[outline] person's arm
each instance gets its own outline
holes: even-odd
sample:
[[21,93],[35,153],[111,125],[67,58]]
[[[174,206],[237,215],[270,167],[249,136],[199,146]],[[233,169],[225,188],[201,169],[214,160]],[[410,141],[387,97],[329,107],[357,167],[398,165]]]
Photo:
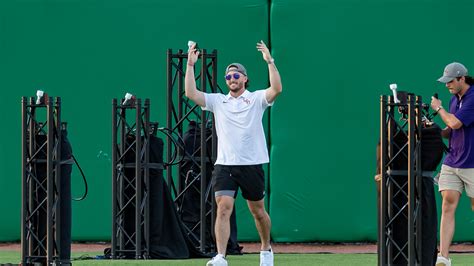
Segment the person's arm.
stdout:
[[439,99],[432,97],[431,105],[432,109],[436,111],[440,116],[443,121],[449,128],[453,129],[457,129],[462,128],[463,124],[455,115],[450,113],[443,108]]
[[270,87],[266,89],[265,94],[267,102],[269,103],[273,102],[276,98],[282,91],[282,87],[281,78],[278,70],[275,64],[274,60],[271,56],[269,50],[263,41],[257,43],[257,50],[262,52],[263,58],[268,64],[269,73]]
[[454,129],[458,129],[462,127],[463,125],[463,124],[455,115],[450,113],[443,108],[442,108],[440,109],[439,109],[438,113],[443,121],[449,128]]
[[188,51],[188,56],[186,72],[185,77],[185,95],[199,106],[204,107],[206,106],[204,93],[198,90],[197,91],[194,72],[194,65],[196,62],[200,52],[195,49],[196,44],[193,44]]
[[443,130],[442,128],[441,135],[443,138],[449,138],[451,133],[451,129],[452,130],[450,127],[445,127]]

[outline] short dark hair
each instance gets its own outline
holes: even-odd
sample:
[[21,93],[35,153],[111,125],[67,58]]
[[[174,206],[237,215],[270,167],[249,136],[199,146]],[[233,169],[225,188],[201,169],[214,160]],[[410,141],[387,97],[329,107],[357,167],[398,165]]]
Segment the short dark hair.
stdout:
[[248,88],[249,86],[249,80],[247,77],[247,80],[245,84],[245,88]]
[[470,86],[474,85],[474,78],[470,76],[465,76],[465,82],[470,85],[472,85]]

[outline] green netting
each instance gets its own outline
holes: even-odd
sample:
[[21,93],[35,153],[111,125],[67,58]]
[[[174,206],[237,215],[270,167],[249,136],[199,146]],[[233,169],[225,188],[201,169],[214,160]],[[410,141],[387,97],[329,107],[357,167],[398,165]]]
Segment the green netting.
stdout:
[[[200,47],[219,50],[219,74],[229,62],[239,61],[247,67],[254,90],[267,86],[267,70],[255,48],[256,41],[270,37],[274,57],[283,79],[284,91],[271,110],[270,212],[273,224],[272,236],[275,241],[360,241],[376,239],[375,148],[379,133],[379,95],[389,94],[388,83],[398,83],[400,89],[422,95],[426,103],[435,91],[446,105],[450,97],[444,87],[436,81],[446,63],[459,60],[469,68],[474,68],[472,48],[474,25],[471,18],[474,5],[470,0],[458,0],[455,4],[441,0],[324,0],[276,0],[271,3],[270,26],[268,22],[269,1],[186,1],[130,0],[86,1],[82,0],[36,1],[9,0],[0,2],[0,87],[3,93],[0,117],[3,124],[0,158],[0,199],[1,203],[0,241],[18,240],[20,236],[20,206],[21,202],[20,177],[20,96],[34,96],[36,89],[43,89],[53,96],[61,96],[63,101],[63,119],[69,123],[70,137],[76,155],[89,178],[90,194],[86,201],[73,204],[73,239],[78,240],[110,239],[111,229],[111,172],[110,137],[111,99],[122,97],[127,90],[143,98],[152,98],[152,119],[164,125],[166,116],[166,52],[167,48],[186,49],[187,39],[199,41]],[[455,241],[473,240],[472,217],[467,199],[464,195],[457,213]],[[243,201],[238,201],[239,236],[240,240],[258,240],[254,224]],[[73,193],[78,196],[83,190],[77,170],[73,178]],[[449,10],[456,10],[456,18],[450,17]]]
[[[342,0],[330,1],[274,0],[271,7],[271,37],[274,56],[281,73],[284,85],[283,93],[271,111],[271,162],[270,166],[271,184],[270,211],[273,221],[272,238],[277,241],[354,241],[375,240],[377,232],[376,215],[376,190],[373,178],[375,171],[375,147],[379,137],[380,94],[391,94],[389,83],[398,83],[399,89],[409,91],[422,96],[428,104],[432,94],[437,91],[445,104],[449,102],[449,94],[443,86],[436,82],[446,64],[458,60],[474,68],[474,56],[472,49],[474,26],[472,15],[474,5],[472,1],[460,1],[455,4],[442,0],[416,1],[371,0],[367,1]],[[455,240],[474,239],[472,227],[473,217],[464,197],[465,204],[459,207]],[[454,20],[447,12],[454,9],[459,12]]]
[[[115,0],[98,1],[86,0],[31,1],[9,0],[0,2],[0,85],[3,102],[0,113],[2,120],[0,164],[0,201],[8,204],[1,204],[0,241],[16,240],[20,238],[21,175],[20,167],[21,152],[21,96],[34,96],[37,89],[44,89],[49,95],[62,97],[63,108],[62,118],[69,123],[69,135],[75,154],[86,174],[89,182],[89,197],[84,201],[73,204],[73,239],[78,240],[110,239],[112,219],[111,214],[111,108],[112,98],[121,98],[127,91],[141,98],[151,98],[151,120],[166,126],[166,54],[168,48],[187,50],[187,41],[191,39],[199,42],[200,47],[211,51],[217,48],[219,61],[218,73],[223,76],[224,66],[237,60],[246,66],[252,80],[252,90],[267,86],[266,66],[255,46],[256,42],[268,37],[268,2],[263,0],[252,0],[233,2],[210,0],[203,1]],[[246,212],[244,203],[239,203],[239,234],[242,239],[258,239],[253,220]],[[75,169],[73,177],[73,192],[77,197],[82,193],[83,187],[79,172]],[[225,90],[223,78],[218,81]]]

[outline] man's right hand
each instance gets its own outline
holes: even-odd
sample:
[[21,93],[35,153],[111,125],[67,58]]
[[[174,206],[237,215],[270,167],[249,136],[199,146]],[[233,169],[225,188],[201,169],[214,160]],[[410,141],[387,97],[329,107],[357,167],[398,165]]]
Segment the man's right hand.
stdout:
[[185,81],[185,95],[193,101],[198,105],[204,107],[205,105],[205,97],[203,92],[197,90],[194,72],[194,68],[193,67],[197,60],[200,52],[196,48],[196,42],[188,49],[188,59],[187,63],[188,67],[186,68]]
[[188,58],[187,65],[192,66],[195,64],[198,58],[200,52],[194,47],[196,47],[196,43],[195,43],[189,48],[188,53]]
[[437,98],[433,96],[431,98],[431,108],[437,112],[440,110],[437,108],[441,107],[442,108],[441,106],[442,102]]

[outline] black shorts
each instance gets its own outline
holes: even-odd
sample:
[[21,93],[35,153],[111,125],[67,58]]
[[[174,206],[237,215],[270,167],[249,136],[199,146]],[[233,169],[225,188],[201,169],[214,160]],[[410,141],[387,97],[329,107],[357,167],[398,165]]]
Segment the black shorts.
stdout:
[[257,165],[237,165],[233,166],[221,165],[215,165],[212,182],[216,197],[225,195],[236,198],[239,187],[242,189],[242,195],[244,199],[252,201],[258,201],[264,198],[265,194],[265,181],[263,168],[261,164]]

